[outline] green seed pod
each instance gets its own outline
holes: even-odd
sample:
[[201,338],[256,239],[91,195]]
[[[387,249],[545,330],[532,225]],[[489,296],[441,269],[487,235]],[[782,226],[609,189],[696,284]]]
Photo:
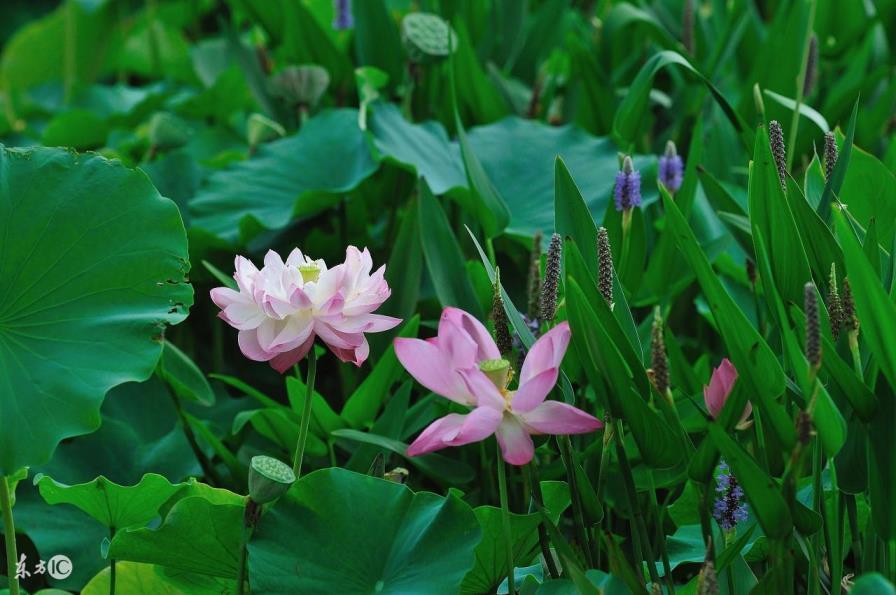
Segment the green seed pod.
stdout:
[[287,67],[271,78],[270,85],[273,94],[282,98],[292,106],[302,106],[310,108],[316,105],[330,84],[330,77],[326,69],[317,65],[311,65],[291,66]]
[[437,62],[447,57],[457,46],[457,39],[456,35],[447,22],[437,15],[429,13],[411,13],[402,18],[401,27],[402,40],[410,62],[418,64],[429,64]]
[[278,123],[258,113],[254,113],[248,118],[247,125],[247,139],[250,146],[254,147],[262,143],[270,141],[285,135],[285,129]]
[[263,455],[251,458],[249,478],[249,494],[251,499],[258,504],[265,504],[278,498],[285,493],[296,480],[295,474],[289,466],[275,458]]
[[149,123],[149,137],[150,145],[158,150],[168,150],[177,148],[183,146],[189,140],[190,132],[185,122],[172,114],[165,112],[157,112],[152,117]]

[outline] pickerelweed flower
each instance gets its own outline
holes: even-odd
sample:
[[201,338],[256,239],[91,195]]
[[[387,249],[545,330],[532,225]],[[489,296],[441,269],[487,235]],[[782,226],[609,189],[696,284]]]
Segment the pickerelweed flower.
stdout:
[[746,505],[742,502],[744,493],[736,478],[730,471],[726,462],[721,460],[719,467],[720,472],[717,478],[717,498],[714,504],[713,516],[723,530],[728,531],[734,528],[737,523],[747,520],[748,516]]
[[683,178],[683,170],[684,168],[682,159],[677,153],[675,143],[671,140],[667,142],[664,155],[659,158],[659,180],[668,191],[674,194],[681,186]]
[[[737,368],[725,357],[718,367],[714,369],[708,386],[704,386],[704,400],[708,411],[713,418],[717,418],[729,396],[738,377]],[[751,405],[748,401],[736,427],[740,429],[748,428],[750,424],[747,420],[752,411]]]
[[384,278],[385,265],[371,275],[372,261],[369,250],[348,246],[344,262],[330,269],[323,260],[313,260],[295,248],[284,262],[273,249],[266,254],[263,267],[259,270],[251,261],[241,256],[235,258],[237,290],[221,287],[211,290],[211,298],[221,310],[219,317],[239,331],[238,340],[241,351],[249,359],[269,362],[272,367],[282,373],[304,357],[312,347],[315,336],[320,337],[340,360],[360,365],[367,359],[370,350],[364,333],[385,331],[398,325],[399,319],[372,313],[390,296],[390,290]]
[[354,22],[351,4],[351,0],[333,0],[334,18],[332,25],[334,30],[348,30],[354,28]]
[[641,205],[641,186],[640,173],[634,169],[632,160],[630,156],[626,156],[623,161],[623,168],[617,173],[614,191],[615,206],[617,211],[626,211]]
[[534,445],[530,435],[587,433],[602,427],[602,421],[566,403],[545,399],[557,382],[560,366],[571,336],[568,323],[563,322],[546,333],[534,343],[521,366],[518,389],[508,390],[513,375],[509,362],[503,359],[487,329],[470,314],[455,308],[445,308],[440,319],[437,337],[426,340],[403,338],[395,339],[395,352],[400,362],[417,381],[433,392],[472,409],[468,414],[450,414],[430,424],[408,448],[408,455],[417,456],[447,447],[479,442],[495,433],[505,461],[514,465],[525,465],[533,458]]

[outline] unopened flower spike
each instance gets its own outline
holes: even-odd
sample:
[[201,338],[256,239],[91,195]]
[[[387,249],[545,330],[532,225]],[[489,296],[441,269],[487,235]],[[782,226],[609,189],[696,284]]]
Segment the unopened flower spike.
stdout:
[[495,329],[495,340],[500,353],[504,355],[511,353],[513,346],[513,342],[509,327],[509,321],[505,309],[504,301],[501,292],[500,269],[495,268],[495,281],[493,287],[493,295],[492,318]]
[[723,530],[728,531],[733,530],[738,523],[747,520],[748,516],[746,505],[743,503],[744,491],[724,460],[719,463],[719,474],[717,478],[717,485],[716,489],[717,495],[713,510],[713,516]]
[[719,595],[719,590],[718,579],[714,563],[712,559],[707,558],[704,563],[699,573],[697,591],[697,595]]
[[540,272],[542,232],[535,232],[529,263],[527,285],[527,309],[526,316],[529,321],[538,319],[541,281]]
[[630,156],[625,156],[623,160],[622,169],[617,173],[614,191],[614,198],[616,210],[626,212],[641,205],[641,186],[640,173],[634,169],[633,162]]
[[838,150],[834,133],[832,132],[826,132],[824,139],[824,161],[825,181],[830,182],[838,157]]
[[558,297],[562,250],[562,240],[560,234],[554,233],[552,236],[547,256],[544,280],[542,286],[539,307],[539,319],[542,323],[553,321],[556,315]]
[[786,160],[786,150],[784,140],[783,131],[780,124],[773,119],[769,124],[769,140],[779,179],[782,189],[786,190],[786,175],[787,171]]
[[664,155],[659,158],[659,181],[673,194],[679,190],[682,184],[683,176],[683,162],[681,157],[677,153],[677,148],[672,140],[667,141]]
[[664,325],[659,306],[654,309],[654,317],[651,334],[651,368],[654,385],[660,394],[666,396],[670,387],[668,361],[664,339],[663,327]]
[[598,231],[597,240],[598,266],[598,287],[601,294],[612,311],[614,305],[613,298],[613,291],[614,269],[611,248],[608,233],[605,227],[600,227]]
[[850,333],[858,333],[860,325],[856,312],[855,305],[850,283],[848,277],[843,277],[843,287],[841,299],[843,320],[844,329]]
[[832,335],[835,342],[838,340],[844,323],[843,316],[842,302],[839,294],[836,273],[836,265],[832,262],[829,280],[828,302],[827,306]]
[[806,355],[810,365],[814,371],[817,371],[821,363],[822,351],[821,345],[820,320],[819,308],[816,289],[813,283],[809,282],[804,285],[804,310],[806,317],[806,340],[805,345]]

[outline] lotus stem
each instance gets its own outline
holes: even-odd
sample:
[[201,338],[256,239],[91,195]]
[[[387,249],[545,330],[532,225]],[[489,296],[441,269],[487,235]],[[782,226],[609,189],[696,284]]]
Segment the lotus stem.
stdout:
[[[313,344],[308,355],[308,368],[306,386],[306,396],[300,420],[300,428],[296,450],[294,459],[293,470],[297,480],[301,475],[301,470],[310,423],[311,413],[311,407],[316,376],[316,372],[317,362]],[[297,378],[301,378],[298,371],[297,365],[295,369]]]
[[498,447],[497,469],[498,479],[500,504],[502,512],[502,522],[504,537],[506,544],[506,551],[508,590],[509,595],[515,595],[513,545],[506,479],[505,463],[499,445]]
[[14,520],[12,509],[12,499],[11,495],[9,477],[4,476],[0,482],[0,506],[2,506],[2,512],[4,527],[4,535],[7,563],[7,568],[8,586],[10,595],[20,595],[19,582],[17,576],[17,567],[18,557],[16,545]]

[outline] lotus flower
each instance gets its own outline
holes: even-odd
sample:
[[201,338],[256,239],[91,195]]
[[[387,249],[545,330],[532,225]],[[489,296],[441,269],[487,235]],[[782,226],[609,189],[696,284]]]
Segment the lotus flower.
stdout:
[[[717,418],[729,396],[738,377],[737,368],[725,357],[718,367],[714,369],[708,386],[704,386],[704,400],[708,411],[713,418]],[[738,430],[749,427],[750,423],[746,420],[750,416],[752,409],[751,405],[748,401],[737,425]]]
[[533,458],[534,446],[530,435],[545,434],[574,434],[591,432],[603,426],[598,419],[576,408],[561,402],[544,400],[557,382],[560,364],[568,346],[571,333],[567,322],[562,323],[543,335],[530,349],[520,371],[518,388],[512,391],[507,388],[512,377],[509,363],[502,359],[497,347],[486,328],[468,313],[455,308],[445,308],[440,320],[437,337],[427,340],[399,338],[395,340],[395,352],[400,362],[417,381],[433,392],[472,409],[469,414],[450,414],[433,422],[409,447],[407,453],[411,456],[421,455],[450,446],[457,446],[480,441],[496,433],[504,460],[513,465],[524,465]]
[[323,260],[313,260],[295,248],[285,261],[274,251],[269,251],[260,270],[249,260],[241,256],[235,258],[237,290],[221,287],[211,290],[211,298],[221,310],[219,317],[239,331],[238,340],[241,351],[248,358],[257,361],[268,361],[273,368],[282,373],[308,354],[316,335],[343,361],[361,365],[369,353],[369,347],[364,333],[384,331],[396,326],[401,320],[372,313],[390,296],[390,290],[384,278],[384,266],[371,275],[372,261],[367,248],[362,252],[350,245],[346,250],[346,261],[330,269]]

